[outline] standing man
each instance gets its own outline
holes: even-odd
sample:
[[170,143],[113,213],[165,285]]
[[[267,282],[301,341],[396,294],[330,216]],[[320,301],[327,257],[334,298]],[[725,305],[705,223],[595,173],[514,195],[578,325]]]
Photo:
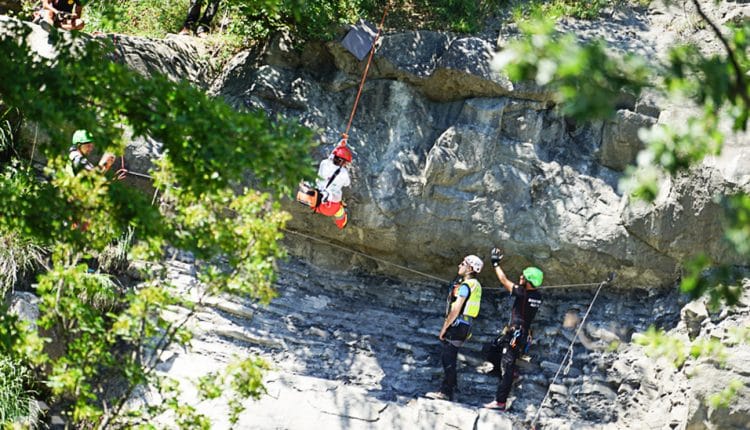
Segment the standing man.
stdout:
[[210,24],[218,9],[219,5],[219,0],[208,0],[207,5],[202,17],[200,17],[201,8],[203,3],[203,0],[191,0],[191,2],[186,19],[180,32],[178,33],[181,35],[189,35],[192,27],[193,27],[197,21],[198,25],[195,31],[196,35],[202,38],[207,36],[210,29]]
[[446,316],[438,337],[442,343],[441,360],[444,371],[444,377],[439,392],[428,392],[425,396],[432,399],[453,400],[454,391],[457,384],[457,358],[458,350],[471,335],[471,329],[474,318],[478,317],[481,301],[481,285],[476,277],[483,267],[482,259],[474,255],[467,255],[458,266],[458,280],[452,285],[448,294]]
[[499,382],[494,401],[484,405],[485,408],[494,409],[503,411],[507,410],[507,398],[511,389],[515,367],[515,361],[523,350],[527,340],[531,324],[542,302],[540,293],[537,289],[543,282],[543,272],[539,269],[531,266],[524,269],[517,284],[510,281],[500,266],[503,255],[503,250],[494,247],[491,251],[491,261],[498,279],[503,286],[515,299],[512,307],[510,321],[504,329],[499,344],[501,354]]

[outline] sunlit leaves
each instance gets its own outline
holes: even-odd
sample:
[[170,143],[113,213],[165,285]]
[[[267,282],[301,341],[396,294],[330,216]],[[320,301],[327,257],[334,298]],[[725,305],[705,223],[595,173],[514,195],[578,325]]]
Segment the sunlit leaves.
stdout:
[[664,171],[673,175],[680,171],[685,170],[699,162],[707,155],[718,155],[721,151],[724,135],[715,128],[715,117],[687,118],[683,128],[677,129],[673,126],[661,124],[656,125],[650,129],[643,129],[639,130],[639,136],[648,146],[645,151],[651,154],[650,160]]
[[649,70],[641,59],[632,55],[616,56],[609,54],[604,43],[597,41],[587,44],[579,44],[571,34],[561,35],[555,33],[552,21],[537,20],[524,23],[520,26],[525,35],[519,40],[512,42],[498,53],[493,60],[493,68],[505,71],[512,80],[533,80],[539,85],[550,87],[564,114],[578,119],[607,118],[614,114],[615,103],[625,93],[637,95],[648,83]]
[[230,408],[229,421],[234,424],[238,422],[240,413],[245,410],[244,403],[247,399],[257,399],[266,392],[262,382],[263,371],[270,369],[268,363],[258,357],[254,359],[234,359],[223,372],[213,372],[200,379],[198,384],[200,396],[204,399],[215,399],[223,395],[227,395]]
[[720,392],[710,395],[708,399],[708,402],[711,407],[716,409],[723,408],[728,408],[732,401],[736,398],[738,394],[745,386],[740,380],[732,380],[726,388]]
[[727,197],[723,202],[726,210],[727,221],[725,230],[725,234],[727,238],[735,247],[738,253],[750,256],[750,195],[746,194],[738,194],[736,195]]
[[[51,330],[60,351],[53,358],[42,354],[43,339],[14,318],[0,318],[0,347],[6,352],[47,368],[45,384],[77,427],[126,425],[116,417],[130,392],[140,384],[162,385],[154,373],[155,357],[171,344],[187,345],[192,336],[185,323],[194,310],[194,296],[186,298],[183,291],[167,283],[161,270],[145,270],[145,284],[126,294],[107,274],[99,273],[88,263],[124,231],[135,231],[134,255],[151,261],[159,258],[168,246],[191,252],[198,260],[202,294],[236,293],[266,303],[273,297],[275,260],[286,255],[276,242],[289,215],[281,211],[276,198],[292,189],[300,178],[313,175],[309,158],[312,132],[287,119],[269,118],[262,112],[241,113],[185,84],[174,84],[160,76],[145,78],[108,59],[107,43],[88,40],[76,32],[64,37],[53,31],[51,38],[60,54],[53,60],[37,58],[22,41],[28,28],[9,24],[0,39],[1,100],[32,120],[51,137],[50,144],[36,148],[48,161],[44,176],[17,163],[5,166],[0,173],[0,230],[16,232],[20,237],[49,247],[51,270],[38,276],[37,292],[41,300],[39,326]],[[98,151],[122,152],[121,127],[128,126],[135,136],[148,136],[162,143],[164,155],[152,173],[163,204],[152,206],[150,198],[97,171],[72,174],[65,164],[72,130],[86,128],[95,136]],[[168,399],[165,406],[179,414],[179,425],[205,427],[209,422],[190,406]],[[106,391],[107,378],[116,378],[124,388],[116,393]],[[267,193],[241,188],[251,182]],[[170,311],[178,304],[185,314],[175,315]],[[149,406],[148,411],[161,412],[164,408]],[[245,374],[261,371],[247,368]]]
[[731,266],[724,266],[712,267],[715,265],[703,254],[684,262],[684,271],[680,289],[685,293],[689,294],[691,298],[696,299],[708,293],[708,307],[715,311],[723,301],[730,305],[737,304],[743,290],[738,284],[742,276],[741,270]]
[[686,342],[673,336],[668,335],[662,330],[652,326],[645,332],[634,336],[633,338],[635,343],[644,347],[647,355],[654,357],[664,357],[677,367],[681,367],[687,358],[688,354]]

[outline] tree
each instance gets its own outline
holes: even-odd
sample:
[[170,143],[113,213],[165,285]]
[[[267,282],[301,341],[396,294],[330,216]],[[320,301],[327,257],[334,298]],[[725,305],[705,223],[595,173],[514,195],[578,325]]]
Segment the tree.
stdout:
[[[637,97],[644,88],[660,91],[669,97],[689,97],[701,110],[701,114],[687,119],[687,127],[660,124],[642,133],[648,147],[638,156],[638,166],[631,166],[620,186],[633,197],[653,201],[658,193],[658,182],[663,174],[674,175],[685,171],[708,155],[719,155],[725,135],[718,128],[721,114],[732,118],[733,132],[746,131],[750,114],[750,90],[746,77],[750,67],[747,54],[750,34],[750,25],[727,28],[727,36],[704,14],[698,1],[692,0],[696,10],[724,47],[722,54],[705,55],[694,45],[675,46],[671,49],[666,64],[649,64],[642,58],[632,55],[617,57],[610,55],[601,41],[581,45],[572,35],[556,35],[553,23],[546,21],[531,21],[520,25],[524,36],[503,49],[494,58],[494,67],[506,71],[512,80],[533,80],[539,84],[551,87],[562,114],[583,120],[608,118],[613,116],[619,95],[627,93]],[[708,293],[714,306],[723,301],[730,304],[736,303],[740,289],[726,286],[736,283],[734,267],[725,267],[711,273],[704,272],[709,267],[717,267],[705,256],[699,256],[686,264],[688,272],[682,281],[681,289],[695,297]],[[724,204],[727,209],[726,237],[739,255],[750,255],[750,198],[744,193],[733,196],[724,196]]]
[[[692,101],[701,113],[687,119],[685,126],[661,124],[641,133],[648,147],[638,155],[638,165],[629,168],[620,185],[631,197],[651,201],[657,197],[660,179],[667,175],[684,174],[706,156],[720,154],[725,136],[718,126],[723,117],[732,121],[732,133],[746,131],[750,117],[749,57],[750,24],[720,28],[707,16],[698,0],[691,0],[696,12],[724,49],[718,54],[705,54],[693,44],[671,47],[665,64],[648,64],[644,59],[631,55],[616,57],[608,54],[604,42],[598,41],[581,46],[573,36],[555,34],[553,22],[533,21],[521,25],[523,36],[499,52],[494,59],[494,66],[507,72],[512,80],[532,80],[552,88],[562,113],[579,119],[608,118],[614,114],[616,102],[622,92],[637,96],[647,87],[674,99],[686,98]],[[715,309],[721,304],[735,305],[742,293],[740,268],[714,263],[704,254],[684,263],[686,272],[681,281],[680,289],[695,299],[708,294],[710,306]],[[698,340],[689,344],[664,334],[663,330],[651,329],[636,340],[651,353],[670,358],[676,366],[681,366],[687,357],[712,356],[720,362],[725,354],[723,343],[715,340]],[[750,197],[745,193],[721,196],[726,212],[725,237],[733,246],[738,255],[750,257]],[[708,399],[714,407],[727,406],[742,384],[734,383],[723,391]],[[726,344],[747,343],[750,339],[750,328],[744,327],[732,332]]]
[[[157,377],[153,370],[160,352],[175,343],[187,345],[191,335],[184,325],[204,298],[229,292],[267,304],[274,294],[275,262],[286,255],[277,243],[289,215],[281,210],[277,200],[295,186],[300,177],[312,176],[311,131],[282,118],[267,118],[264,112],[241,113],[185,84],[175,84],[162,77],[145,78],[106,58],[112,46],[82,35],[50,33],[57,56],[53,60],[37,56],[25,42],[30,29],[22,23],[7,20],[0,34],[0,68],[5,76],[0,83],[0,100],[50,135],[52,144],[40,149],[48,161],[42,177],[18,158],[0,167],[0,233],[13,233],[19,240],[32,242],[49,250],[50,267],[38,276],[36,293],[40,298],[40,318],[36,329],[8,315],[0,319],[0,353],[27,363],[37,371],[41,386],[77,428],[130,426],[148,418],[122,414],[126,400],[137,386],[146,385],[169,391],[173,385]],[[165,197],[162,205],[152,206],[148,197],[94,171],[74,175],[64,168],[69,140],[74,129],[88,129],[104,149],[122,154],[121,128],[129,127],[135,136],[149,136],[163,144],[163,155],[152,172],[155,186]],[[142,287],[119,292],[108,275],[91,271],[87,261],[131,228],[135,233],[131,254],[137,259],[158,262],[169,248],[192,252],[200,263],[201,296],[197,303],[186,299],[168,283],[162,270],[144,271]],[[250,359],[231,368],[232,376],[246,380],[243,396],[258,396],[262,391],[261,376],[262,362]],[[165,402],[148,413],[170,408],[179,413],[183,425],[206,425],[205,418],[175,402]],[[61,355],[48,355],[40,329],[51,331],[63,346]],[[178,304],[188,309],[186,317],[167,318],[165,308]],[[115,394],[107,393],[107,384],[114,380],[126,388]],[[246,173],[251,172],[254,189],[247,185]]]

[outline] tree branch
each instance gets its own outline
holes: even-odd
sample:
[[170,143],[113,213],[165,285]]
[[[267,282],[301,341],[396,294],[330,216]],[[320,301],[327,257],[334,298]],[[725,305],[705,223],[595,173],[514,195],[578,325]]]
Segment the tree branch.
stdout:
[[728,42],[714,22],[706,15],[702,9],[698,0],[691,0],[701,18],[709,25],[716,36],[720,41],[727,52],[727,55],[731,63],[735,75],[737,91],[745,103],[746,109],[750,109],[750,95],[748,95],[748,89],[743,72],[738,62],[734,51],[730,46]]

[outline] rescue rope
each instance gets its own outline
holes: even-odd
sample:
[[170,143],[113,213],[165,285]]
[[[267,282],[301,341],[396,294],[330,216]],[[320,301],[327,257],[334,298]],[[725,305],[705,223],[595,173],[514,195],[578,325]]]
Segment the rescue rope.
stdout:
[[341,134],[343,138],[340,145],[346,145],[349,133],[362,91],[376,47],[377,42],[381,33],[388,10],[388,4],[386,4],[382,18],[372,45],[367,63],[363,73],[359,87],[351,113],[344,133]]
[[[430,279],[439,281],[446,284],[452,280],[442,278],[423,272],[383,259],[337,244],[309,235],[297,231],[281,228],[282,231],[312,240],[354,254],[416,274]],[[581,283],[577,284],[542,285],[536,289],[551,289],[566,288],[587,287],[599,285],[601,289],[600,283]],[[150,175],[134,171],[128,170],[126,174],[154,181],[154,178]],[[505,287],[483,287],[483,291],[492,290],[505,290]],[[152,206],[158,194],[158,189],[156,189],[152,200]],[[122,165],[124,170],[124,157],[122,157]]]
[[611,273],[606,280],[600,283],[592,300],[586,312],[583,317],[579,326],[561,362],[555,375],[549,385],[546,393],[539,406],[530,426],[532,430],[535,429],[535,425],[541,413],[542,408],[550,393],[552,388],[564,365],[567,359],[568,363],[565,371],[566,375],[572,363],[573,355],[573,349],[575,342],[579,335],[592,308],[603,286],[611,282],[614,278],[614,273]]
[[[447,283],[451,281],[423,272],[383,259],[340,245],[312,236],[296,231],[282,228],[283,231],[289,233],[343,250],[387,265],[393,266],[406,271],[417,274],[430,279],[439,281],[443,283]],[[570,284],[545,286],[541,286],[536,289],[566,288],[601,285],[599,283],[587,283],[583,284]],[[504,287],[483,287],[482,291],[491,290],[504,290]]]
[[330,246],[336,248],[380,262],[389,265],[435,280],[442,282],[447,282],[446,280],[402,265],[385,260],[339,245],[299,232],[284,228],[280,228],[285,232],[289,233],[329,245]]

